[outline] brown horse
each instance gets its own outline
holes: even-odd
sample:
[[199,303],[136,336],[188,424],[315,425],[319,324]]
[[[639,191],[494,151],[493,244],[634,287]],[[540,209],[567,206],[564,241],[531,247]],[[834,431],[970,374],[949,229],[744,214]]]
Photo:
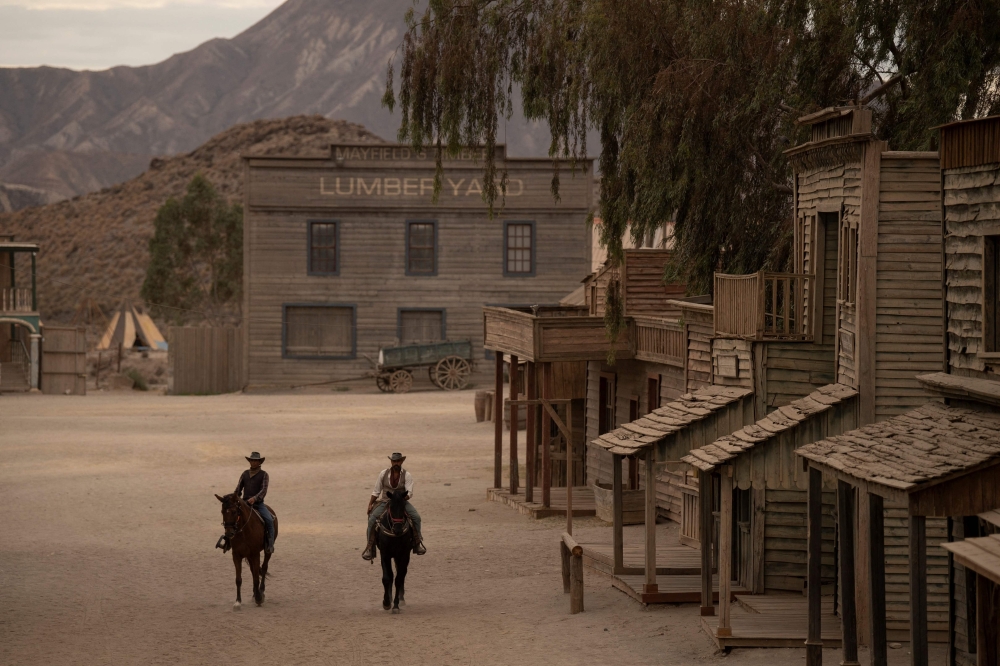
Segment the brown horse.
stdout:
[[[262,519],[252,510],[250,505],[233,493],[222,497],[214,495],[222,504],[223,524],[225,528],[225,538],[232,549],[232,555],[236,573],[236,589],[237,597],[232,610],[237,611],[241,608],[242,559],[248,560],[253,580],[253,595],[257,606],[261,605],[265,599],[265,582],[271,554],[265,552],[262,566],[260,562],[260,554],[265,548],[266,528]],[[273,517],[275,538],[278,532],[278,519],[276,513],[266,504]]]

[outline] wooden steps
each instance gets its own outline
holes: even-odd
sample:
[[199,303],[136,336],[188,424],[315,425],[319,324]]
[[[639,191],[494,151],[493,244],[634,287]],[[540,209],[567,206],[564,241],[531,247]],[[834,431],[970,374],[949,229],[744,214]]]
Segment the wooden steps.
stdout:
[[[612,577],[612,585],[643,604],[670,603],[701,603],[701,574],[689,575],[675,575],[657,576],[658,591],[654,593],[647,593],[642,591],[645,578],[643,574],[637,575],[620,575]],[[713,601],[718,602],[718,576],[713,574]],[[746,588],[733,584],[731,600],[737,593],[743,593],[747,592]]]
[[[566,487],[554,487],[550,489],[550,507],[544,507],[541,502],[542,493],[540,486],[533,489],[535,502],[526,503],[523,488],[515,495],[511,496],[508,490],[495,488],[487,489],[487,496],[488,500],[502,503],[516,510],[523,515],[527,515],[535,519],[566,515]],[[573,517],[579,517],[596,516],[596,507],[592,489],[588,486],[573,488]]]
[[[731,636],[721,637],[716,635],[719,620],[719,616],[702,617],[702,626],[720,649],[735,647],[803,647],[807,636],[808,625],[806,596],[792,594],[759,595],[740,594],[736,598],[736,604],[731,610]],[[822,641],[825,648],[841,647],[842,637],[841,619],[833,614],[833,596],[822,599]]]

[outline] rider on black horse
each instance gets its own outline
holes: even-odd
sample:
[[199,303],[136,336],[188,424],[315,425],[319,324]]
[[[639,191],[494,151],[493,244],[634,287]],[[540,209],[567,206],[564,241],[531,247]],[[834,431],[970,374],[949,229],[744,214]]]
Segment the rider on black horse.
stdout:
[[264,521],[266,528],[266,535],[265,553],[274,553],[274,544],[275,538],[273,517],[264,503],[264,499],[268,489],[269,478],[267,472],[262,470],[261,466],[265,459],[257,452],[253,452],[246,460],[250,463],[250,468],[242,473],[234,494],[239,496],[242,489],[242,498],[255,509]]
[[[391,467],[384,470],[378,476],[368,507],[367,547],[361,556],[366,560],[374,560],[375,553],[376,521],[381,517],[388,507],[386,492],[401,488],[405,488],[408,500],[412,497],[413,489],[413,476],[401,468],[406,458],[399,453],[393,453],[390,457]],[[406,502],[405,512],[409,517],[414,529],[413,546],[413,552],[419,555],[425,554],[426,550],[422,542],[421,519],[419,514],[409,501]]]

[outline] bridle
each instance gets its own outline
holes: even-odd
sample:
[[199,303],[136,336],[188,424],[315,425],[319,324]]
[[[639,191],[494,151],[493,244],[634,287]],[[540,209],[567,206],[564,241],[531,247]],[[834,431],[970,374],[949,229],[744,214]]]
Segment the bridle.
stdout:
[[[242,502],[236,497],[237,505],[236,503],[237,513],[236,521],[232,523],[228,523],[224,520],[222,524],[226,530],[226,539],[230,541],[239,535],[247,524],[249,523],[249,518],[241,524],[241,520],[243,516],[242,511]],[[230,527],[234,530],[232,534],[227,534]]]

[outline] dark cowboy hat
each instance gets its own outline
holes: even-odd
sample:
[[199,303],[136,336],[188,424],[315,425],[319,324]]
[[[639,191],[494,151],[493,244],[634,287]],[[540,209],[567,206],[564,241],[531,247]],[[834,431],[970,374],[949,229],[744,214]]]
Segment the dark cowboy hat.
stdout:
[[265,458],[260,455],[259,452],[254,451],[256,452],[252,452],[250,456],[245,459],[251,462],[254,461],[259,461],[262,463],[264,462]]
[[402,462],[407,458],[400,453],[394,452],[389,458],[391,462]]

